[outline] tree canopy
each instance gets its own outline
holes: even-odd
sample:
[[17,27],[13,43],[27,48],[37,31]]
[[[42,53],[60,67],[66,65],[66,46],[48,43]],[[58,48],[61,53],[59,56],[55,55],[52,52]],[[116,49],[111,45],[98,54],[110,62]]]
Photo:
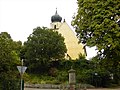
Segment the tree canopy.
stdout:
[[[102,65],[111,72],[115,74],[119,72],[120,64],[120,28],[120,0],[78,0],[78,9],[77,14],[73,19],[73,23],[72,23],[75,28],[80,41],[81,42],[87,46],[91,47],[96,46],[98,50],[98,55],[99,59],[102,59]],[[114,77],[117,77],[116,81],[118,80],[119,74],[116,74],[118,75]]]
[[[4,90],[11,90],[11,89],[10,88],[12,88],[12,90],[14,90],[16,90],[17,86],[16,86],[18,82],[15,81],[18,80],[17,76],[18,74],[17,67],[16,67],[19,63],[20,62],[19,58],[18,49],[17,51],[18,47],[16,46],[18,46],[17,42],[13,41],[10,35],[11,34],[9,34],[6,32],[1,32],[0,35],[0,89],[6,88]],[[13,84],[12,86],[9,84]]]
[[87,45],[88,46],[92,47],[93,46],[97,46],[97,48],[105,57],[106,55],[106,53],[104,52],[110,51],[114,49],[115,49],[115,51],[114,53],[118,55],[119,54],[120,56],[120,49],[119,45],[120,39],[120,28],[118,24],[120,13],[120,1],[118,0],[113,1],[113,0],[94,0],[78,0],[78,11],[76,16],[75,16],[73,21],[73,25],[76,29],[77,34],[81,42]]
[[58,32],[56,32],[47,28],[43,27],[44,28],[38,27],[34,29],[32,34],[28,37],[28,40],[24,43],[25,55],[26,60],[26,64],[31,66],[33,65],[31,64],[36,64],[32,66],[38,66],[39,67],[44,64],[46,65],[51,61],[62,59],[63,59],[67,50],[64,42],[64,38],[60,35],[62,34],[58,34]]
[[16,51],[14,44],[16,43],[12,40],[10,35],[6,32],[2,32],[1,34],[0,32],[0,72],[3,73],[8,73],[6,72],[14,71],[16,67],[17,66],[13,66],[19,63],[18,59],[19,61],[18,53],[17,55]]

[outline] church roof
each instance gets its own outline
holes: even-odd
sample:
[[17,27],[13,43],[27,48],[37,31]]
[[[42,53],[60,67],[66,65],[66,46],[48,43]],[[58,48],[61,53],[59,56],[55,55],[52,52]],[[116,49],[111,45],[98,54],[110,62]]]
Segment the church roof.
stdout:
[[55,16],[54,14],[51,18],[51,22],[61,22],[62,18],[62,17],[58,15],[60,14],[58,14],[56,9]]

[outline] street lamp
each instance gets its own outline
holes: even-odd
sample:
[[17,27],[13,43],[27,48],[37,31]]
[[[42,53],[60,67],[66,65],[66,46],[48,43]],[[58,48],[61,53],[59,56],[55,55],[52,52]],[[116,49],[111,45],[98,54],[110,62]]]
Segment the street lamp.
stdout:
[[96,88],[97,86],[97,77],[98,73],[95,73],[96,78],[95,80]]
[[27,68],[28,67],[23,66],[23,58],[21,61],[21,66],[17,66],[18,71],[20,72],[21,77],[21,89],[19,90],[24,90],[24,88],[22,88],[23,86],[23,82],[22,84],[23,79],[23,75]]

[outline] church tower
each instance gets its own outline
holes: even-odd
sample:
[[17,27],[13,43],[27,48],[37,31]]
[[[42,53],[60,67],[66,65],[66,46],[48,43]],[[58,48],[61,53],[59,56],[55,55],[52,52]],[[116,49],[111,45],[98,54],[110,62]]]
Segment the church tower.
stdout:
[[74,60],[78,58],[79,58],[79,54],[80,54],[84,55],[85,53],[84,49],[82,44],[78,43],[79,40],[78,39],[73,31],[66,22],[64,18],[64,20],[65,21],[61,22],[62,21],[62,17],[58,15],[60,14],[57,13],[57,11],[56,9],[55,16],[54,14],[51,18],[51,25],[50,23],[51,29],[55,29],[54,30],[59,32],[65,39],[64,41],[66,45],[67,50],[66,57],[64,58],[69,59],[73,59]]

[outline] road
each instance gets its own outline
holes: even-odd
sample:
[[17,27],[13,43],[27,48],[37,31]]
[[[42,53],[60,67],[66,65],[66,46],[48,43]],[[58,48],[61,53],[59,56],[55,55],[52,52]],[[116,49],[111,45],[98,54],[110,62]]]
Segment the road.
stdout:
[[[42,89],[30,88],[26,88],[23,90],[60,90],[58,89]],[[114,89],[102,88],[98,88],[100,89],[86,89],[89,90],[120,90],[120,88]]]

